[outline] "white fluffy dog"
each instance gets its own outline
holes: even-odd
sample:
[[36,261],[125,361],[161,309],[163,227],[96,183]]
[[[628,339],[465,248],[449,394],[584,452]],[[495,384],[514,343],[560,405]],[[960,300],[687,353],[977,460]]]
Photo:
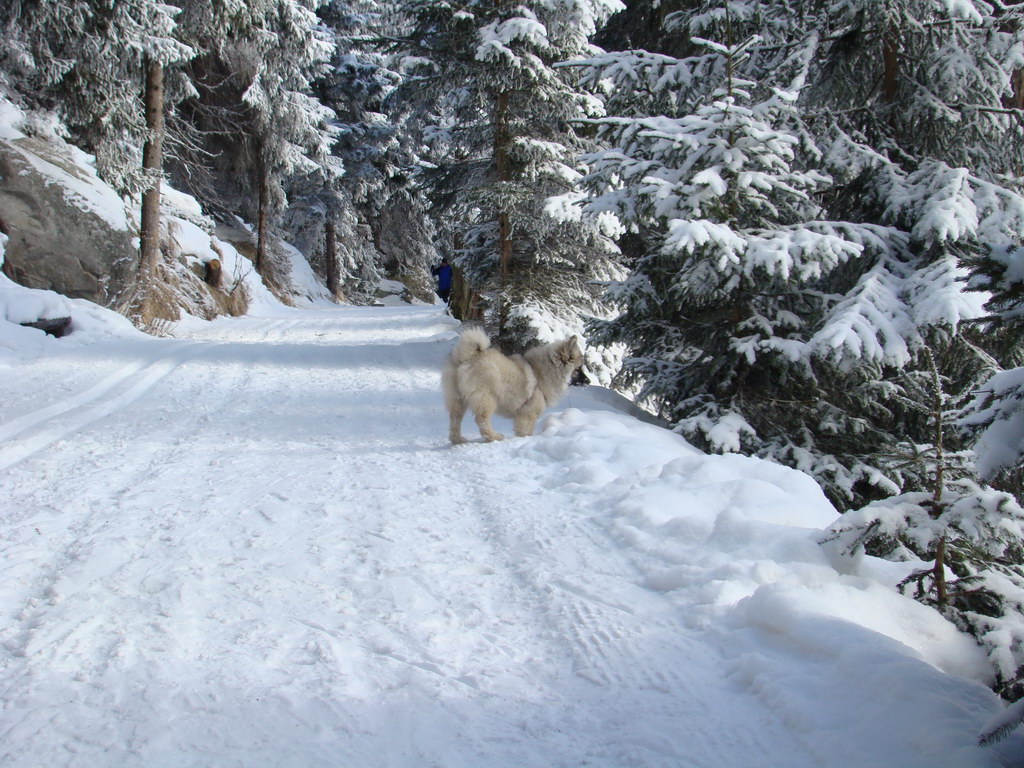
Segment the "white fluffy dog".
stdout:
[[544,410],[555,403],[565,391],[572,373],[582,365],[583,357],[577,337],[531,349],[522,355],[507,356],[492,347],[486,334],[478,328],[471,328],[462,333],[442,372],[442,384],[450,420],[449,439],[456,444],[466,442],[461,431],[461,424],[467,409],[472,409],[482,436],[488,441],[501,440],[504,436],[493,429],[491,419],[494,413],[513,419],[515,435],[520,436],[532,435],[537,421]]

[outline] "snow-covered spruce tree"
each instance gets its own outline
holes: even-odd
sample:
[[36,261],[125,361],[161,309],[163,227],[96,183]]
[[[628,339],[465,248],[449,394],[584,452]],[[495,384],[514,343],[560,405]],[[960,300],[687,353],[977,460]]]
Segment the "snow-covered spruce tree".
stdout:
[[[1024,150],[1006,139],[1021,130],[1010,105],[1021,98],[1020,70],[1024,63],[1020,29],[1024,13],[1018,5],[978,0],[831,0],[822,4],[812,23],[820,40],[821,73],[813,93],[816,104],[835,108],[816,115],[836,133],[837,151],[860,160],[851,170],[860,171],[871,165],[872,154],[879,153],[908,173],[927,161],[968,168],[986,178],[1005,175],[1010,158],[1020,163]],[[917,195],[901,195],[903,189],[896,183],[891,191],[868,189],[873,195],[897,208],[919,203]]]
[[[926,604],[933,605],[964,631],[974,636],[986,651],[993,668],[993,689],[1011,702],[1024,696],[1024,561],[1024,512],[1012,496],[965,477],[946,484],[939,508],[935,506],[932,493],[926,491],[903,493],[844,514],[827,532],[826,546],[854,559],[865,553],[915,566],[898,587]],[[946,568],[944,601],[940,601],[935,582],[935,560],[941,550]]]
[[[986,289],[996,286],[982,275],[991,275],[1019,248],[1024,221],[1019,174],[1024,165],[1024,120],[1013,105],[1019,103],[1024,50],[1020,36],[1021,8],[986,2],[838,0],[824,4],[814,23],[820,43],[818,73],[808,95],[807,124],[823,148],[823,159],[841,185],[829,202],[836,216],[883,223],[907,234],[907,251],[880,260],[858,276],[847,302],[836,307],[850,325],[875,325],[881,297],[896,311],[889,315],[892,335],[873,355],[882,367],[898,371],[919,366],[923,347],[937,350],[955,402],[962,404],[992,371],[995,362],[1013,365],[1020,359],[1019,341],[1001,345],[998,334],[979,335],[970,324],[982,315],[980,298],[966,294],[965,269],[973,265],[976,286]],[[894,407],[895,424],[919,436],[911,412]]]
[[[959,400],[979,381],[991,360],[979,338],[964,332],[964,322],[979,316],[979,301],[965,294],[962,256],[981,250],[995,229],[1007,234],[1015,226],[1014,201],[989,169],[981,173],[951,165],[970,160],[969,142],[975,140],[981,168],[1007,167],[997,135],[1008,117],[998,102],[1011,80],[1014,53],[991,15],[972,20],[951,16],[944,3],[828,2],[801,4],[769,2],[691,2],[668,20],[682,35],[758,35],[744,59],[730,63],[734,74],[799,95],[784,124],[799,142],[804,162],[831,174],[832,182],[817,199],[831,218],[865,226],[882,225],[875,246],[831,271],[815,288],[820,298],[817,321],[805,313],[807,348],[819,389],[820,428],[813,432],[790,431],[790,442],[741,447],[804,469],[817,477],[840,506],[903,489],[906,480],[898,462],[884,460],[900,440],[928,441],[928,427],[910,406],[901,382],[907,372],[919,367],[921,350],[934,348]],[[697,52],[683,58],[623,51],[592,59],[591,84],[614,83],[609,106],[618,115],[683,115],[706,102],[707,87],[725,77],[725,61]],[[965,106],[956,70],[972,61],[991,83],[978,91],[977,108]],[[928,107],[939,110],[938,93],[954,105],[942,113],[944,119],[967,126],[963,138],[931,124]],[[650,219],[634,215],[629,224],[649,239]],[[886,38],[897,16],[906,34]],[[897,64],[907,72],[892,85],[890,69]],[[885,40],[908,48],[895,58]],[[886,88],[904,88],[897,99]],[[991,65],[1001,50],[1001,69]],[[962,26],[976,24],[967,35]],[[921,86],[935,80],[936,89]]]
[[[26,107],[54,112],[69,131],[71,141],[96,155],[98,172],[104,180],[122,192],[137,194],[150,184],[143,171],[142,149],[148,135],[143,102],[149,64],[167,67],[188,60],[195,52],[177,38],[175,7],[156,0],[126,0],[112,3],[72,0],[57,3],[38,0],[0,4],[0,61],[14,90]],[[188,87],[180,77],[170,81],[167,94],[169,105],[189,94]]]
[[916,478],[915,487],[923,489],[897,495],[845,514],[823,535],[822,543],[839,558],[857,561],[865,554],[908,563],[909,573],[895,586],[924,603],[932,605],[964,631],[974,636],[987,653],[993,667],[993,690],[1011,701],[1024,697],[1024,511],[1011,494],[980,484],[974,472],[971,452],[945,450],[945,436],[952,428],[954,415],[932,355],[926,355],[932,370],[929,376],[916,376],[907,388],[922,412],[928,412],[934,437],[929,445],[904,444],[902,459]]
[[[833,2],[821,17],[821,73],[812,95],[818,111],[811,126],[821,138],[826,160],[846,187],[831,203],[846,216],[884,222],[907,233],[909,246],[905,257],[877,264],[857,285],[870,288],[872,280],[902,302],[896,339],[879,361],[912,372],[924,346],[936,345],[942,370],[951,372],[951,411],[974,388],[993,359],[1004,365],[1019,360],[1019,340],[1004,344],[997,333],[979,339],[964,322],[979,317],[978,302],[964,296],[963,267],[973,266],[975,286],[996,292],[988,308],[999,316],[1009,283],[1000,281],[1019,246],[1024,223],[1019,181],[1023,135],[1019,107],[1022,52],[1019,9],[983,2]],[[960,478],[947,467],[931,492],[919,477],[904,484],[911,491],[844,516],[835,526],[848,550],[866,544],[868,551],[898,559],[920,558],[933,564],[918,572],[916,596],[937,606],[988,649],[996,674],[996,690],[1011,700],[1022,696],[1024,609],[1022,515],[1016,499],[980,485],[968,466]],[[1012,409],[1012,395],[1001,402],[997,393],[1011,394],[1013,388],[1004,375],[983,388],[969,423],[999,425],[988,436],[998,446],[1002,406]],[[954,577],[943,600],[936,573],[943,560]],[[917,434],[910,408],[903,407],[898,421]],[[999,448],[978,466],[990,479],[993,454],[1012,455]],[[873,316],[854,307],[854,321]]]
[[[614,214],[628,226],[654,228],[661,234],[657,247],[638,258],[631,277],[610,291],[622,311],[615,320],[597,325],[600,340],[625,342],[630,352],[622,378],[641,384],[640,396],[651,400],[679,431],[701,447],[718,451],[742,451],[785,461],[810,471],[837,497],[848,491],[854,474],[872,472],[858,457],[851,460],[848,440],[872,427],[858,412],[858,391],[872,386],[871,376],[816,354],[815,337],[835,298],[826,288],[837,271],[857,268],[855,263],[905,246],[899,234],[886,228],[824,220],[818,200],[831,186],[829,177],[813,169],[813,144],[787,126],[800,126],[795,109],[801,82],[799,71],[789,91],[763,88],[738,76],[739,65],[762,40],[756,37],[731,46],[697,39],[705,52],[674,64],[673,75],[684,89],[701,90],[691,79],[716,77],[720,88],[699,103],[685,102],[681,116],[617,117],[596,121],[615,148],[593,154],[587,183],[593,196],[586,208],[592,214]],[[643,77],[646,73],[628,66],[629,60],[600,57],[601,76]]]
[[183,11],[179,19],[183,39],[202,53],[190,64],[189,73],[199,95],[189,103],[187,115],[210,169],[203,178],[192,164],[177,168],[181,183],[217,212],[238,214],[257,225],[256,268],[273,277],[268,258],[269,231],[286,204],[285,183],[292,176],[319,173],[330,161],[333,114],[312,95],[314,79],[324,74],[333,50],[313,10],[321,4],[316,0],[228,0],[213,4],[196,0],[177,0]]
[[402,4],[410,20],[406,62],[421,64],[411,74],[406,91],[419,109],[431,167],[421,180],[435,203],[465,279],[481,298],[485,321],[503,346],[519,347],[582,330],[581,315],[596,311],[595,281],[614,275],[615,249],[598,228],[576,216],[567,198],[578,175],[573,165],[584,144],[573,123],[595,105],[592,99],[577,92],[571,72],[554,68],[555,63],[582,54],[597,24],[620,4],[615,0],[563,0],[559,2],[479,0],[456,4],[410,0]]
[[427,301],[435,297],[430,267],[438,262],[434,221],[426,212],[428,204],[417,176],[422,148],[418,126],[410,123],[413,112],[395,93],[404,79],[405,57],[388,55],[409,25],[400,2],[367,0],[348,3],[348,12],[331,25],[339,29],[339,59],[332,75],[325,80],[326,94],[322,99],[339,113],[340,129],[334,151],[344,158],[347,170],[344,185],[354,207],[353,215],[347,217],[359,227],[361,245],[375,257],[375,270],[407,284],[413,294]]
[[1024,171],[1024,160],[1021,156],[1021,126],[1024,122],[1024,43],[1020,40],[1024,25],[1024,10],[1018,6],[1013,9],[1002,7],[998,17],[1001,34],[998,43],[1000,69],[992,77],[1002,86],[995,92],[1006,108],[1005,115],[990,106],[1001,128],[1012,126],[1009,134],[1017,136],[1001,168],[1006,175],[996,176],[1002,187],[996,193],[1006,201],[1000,211],[999,224],[986,233],[988,247],[968,259],[972,273],[971,286],[988,294],[982,326],[993,340],[996,353],[1003,370],[998,372],[978,389],[977,395],[965,410],[961,424],[976,438],[977,468],[982,477],[1015,494],[1018,500],[1024,498],[1024,366],[1024,336],[1024,248],[1021,244],[1021,225],[1024,220],[1024,200],[1021,196],[1020,174]]
[[[920,349],[934,345],[952,393],[945,410],[955,412],[972,390],[978,394],[960,425],[982,430],[978,466],[962,465],[959,472],[934,454],[935,446],[914,446],[930,466],[934,484],[930,491],[919,472],[905,479],[907,492],[846,515],[833,527],[838,542],[849,553],[860,549],[892,559],[925,561],[903,585],[924,602],[933,604],[986,647],[995,671],[995,689],[1008,700],[1024,696],[1024,518],[1017,499],[979,483],[976,470],[989,482],[1019,462],[1016,376],[1010,370],[981,383],[987,369],[1021,364],[1020,336],[1012,331],[1017,303],[1014,273],[1024,230],[1024,204],[1019,177],[1024,151],[1020,74],[1024,58],[1020,6],[982,2],[831,2],[821,17],[821,73],[811,99],[818,108],[811,126],[820,137],[826,159],[846,188],[831,203],[847,217],[881,221],[906,233],[909,245],[905,258],[880,263],[857,284],[868,288],[872,279],[903,303],[897,327],[906,351],[895,343],[879,360],[908,374],[927,357]],[[973,286],[991,293],[987,333],[981,337],[967,321],[979,318],[978,301],[964,295],[964,268],[971,267]],[[898,409],[909,434],[920,434],[907,406]],[[854,321],[873,316],[855,308]],[[950,580],[943,596],[941,566]],[[956,430],[944,430],[955,441]]]

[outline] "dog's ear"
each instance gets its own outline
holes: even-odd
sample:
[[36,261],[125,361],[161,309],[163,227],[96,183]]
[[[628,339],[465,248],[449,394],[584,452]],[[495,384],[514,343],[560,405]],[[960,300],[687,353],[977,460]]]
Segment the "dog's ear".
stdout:
[[566,365],[578,366],[582,361],[582,351],[578,341],[578,336],[575,335],[565,340],[558,347],[557,357],[559,361]]

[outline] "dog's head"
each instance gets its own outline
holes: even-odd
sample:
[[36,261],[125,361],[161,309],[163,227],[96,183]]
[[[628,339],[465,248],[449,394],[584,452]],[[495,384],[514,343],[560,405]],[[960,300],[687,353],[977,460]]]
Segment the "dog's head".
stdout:
[[571,373],[569,382],[571,386],[585,387],[591,385],[592,381],[586,370],[584,355],[579,343],[578,337],[574,336],[565,342],[570,348],[568,352],[568,364],[571,368]]
[[572,374],[581,369],[584,361],[582,350],[577,336],[574,336],[561,342],[556,347],[554,357],[558,363],[567,374]]

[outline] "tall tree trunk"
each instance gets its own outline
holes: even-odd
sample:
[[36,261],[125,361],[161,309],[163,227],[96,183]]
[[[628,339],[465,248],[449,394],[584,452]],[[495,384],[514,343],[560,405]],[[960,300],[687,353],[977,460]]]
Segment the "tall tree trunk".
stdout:
[[[1024,110],[1024,69],[1016,69],[1012,74],[1011,79],[1012,93],[1007,106],[1012,109]],[[1018,164],[1014,169],[1017,175],[1024,174],[1024,169]]]
[[947,605],[948,599],[948,594],[945,576],[945,564],[946,544],[947,540],[945,534],[940,539],[936,550],[936,554],[933,572],[933,577],[936,588],[936,597],[939,608],[943,608]]
[[329,219],[325,225],[325,270],[328,289],[333,300],[338,300],[340,289],[340,279],[336,248],[336,229],[333,221]]
[[257,247],[255,268],[257,272],[264,276],[267,263],[267,253],[269,222],[270,188],[269,176],[261,145],[260,151],[258,189],[257,238]]
[[451,296],[449,305],[452,315],[457,319],[465,323],[483,323],[483,314],[481,306],[480,295],[465,278],[463,270],[456,266],[453,270],[453,280]]
[[[494,156],[498,182],[502,187],[511,180],[511,162],[509,154],[510,139],[508,126],[509,94],[503,91],[496,95],[494,131]],[[498,222],[499,267],[499,290],[503,294],[511,281],[513,249],[512,234],[509,213],[500,205],[497,216]],[[499,323],[498,332],[499,340],[504,338],[508,311],[507,300],[503,295],[499,300]]]
[[[941,516],[943,509],[943,497],[945,480],[944,465],[944,398],[941,379],[933,354],[926,348],[925,357],[929,366],[932,379],[932,405],[934,424],[935,461],[936,465],[932,501],[932,515],[935,519]],[[947,586],[945,576],[946,537],[944,533],[937,544],[933,573],[937,602],[940,609],[947,604]]]
[[898,30],[894,27],[890,27],[885,36],[883,42],[882,58],[883,64],[883,95],[886,102],[891,104],[895,101],[898,88],[898,68],[899,62],[898,55],[899,49]]
[[[451,296],[449,306],[453,316],[463,322],[483,323],[483,314],[481,308],[480,295],[465,277],[463,270],[457,266],[453,265],[453,279]],[[454,251],[458,252],[463,249],[464,243],[461,234],[455,232],[453,240]]]
[[148,59],[146,66],[146,78],[144,98],[147,138],[143,150],[143,173],[148,185],[142,195],[139,277],[141,286],[144,291],[155,278],[159,256],[159,239],[162,162],[162,147],[164,132],[164,78],[162,64]]
[[1013,91],[1008,107],[1015,109],[1024,109],[1024,69],[1017,69],[1012,73],[1011,82]]

